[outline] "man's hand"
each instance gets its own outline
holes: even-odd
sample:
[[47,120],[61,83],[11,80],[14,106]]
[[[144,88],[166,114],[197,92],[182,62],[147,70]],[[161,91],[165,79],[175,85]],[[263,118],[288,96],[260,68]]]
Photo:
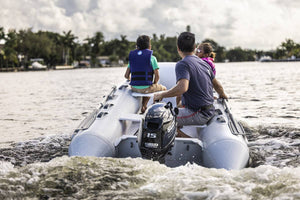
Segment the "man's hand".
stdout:
[[164,98],[180,96],[188,90],[189,84],[189,80],[185,79],[180,79],[174,87],[170,89],[163,92],[161,92],[154,94],[153,99],[153,103],[155,103],[155,101],[160,101]]
[[153,97],[153,103],[155,103],[157,101],[161,101],[163,98],[163,93],[162,92],[160,93],[155,93]]
[[213,86],[213,87],[219,95],[219,98],[222,98],[228,100],[228,98],[224,91],[224,90],[220,82],[215,78],[212,80]]
[[226,94],[224,93],[220,95],[219,94],[219,98],[224,98],[222,99],[228,100],[228,98]]

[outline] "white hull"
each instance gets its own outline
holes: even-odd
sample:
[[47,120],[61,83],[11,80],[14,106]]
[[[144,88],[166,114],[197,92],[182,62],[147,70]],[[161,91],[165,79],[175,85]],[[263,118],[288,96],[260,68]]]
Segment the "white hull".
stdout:
[[29,66],[29,69],[42,70],[48,69],[46,68],[48,67],[37,62],[33,62],[31,66]]

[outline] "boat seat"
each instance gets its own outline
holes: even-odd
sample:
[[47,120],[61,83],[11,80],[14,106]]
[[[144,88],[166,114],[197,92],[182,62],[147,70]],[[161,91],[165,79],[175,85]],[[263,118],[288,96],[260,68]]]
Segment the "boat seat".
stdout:
[[187,125],[183,126],[180,130],[184,133],[192,138],[199,138],[199,132],[204,128],[208,126],[206,125]]
[[126,114],[119,117],[120,122],[121,121],[128,121],[137,122],[141,122],[142,120],[142,116],[138,114]]
[[155,93],[158,93],[162,91],[157,91],[159,92],[149,93],[145,94],[136,92],[132,92],[132,96],[135,97],[153,97]]

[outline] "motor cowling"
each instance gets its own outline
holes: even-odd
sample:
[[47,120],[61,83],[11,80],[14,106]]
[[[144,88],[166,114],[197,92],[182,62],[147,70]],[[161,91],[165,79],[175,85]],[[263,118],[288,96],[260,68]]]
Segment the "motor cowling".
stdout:
[[158,160],[164,156],[170,149],[173,146],[176,135],[176,126],[177,128],[176,114],[173,110],[171,102],[166,103],[157,103],[152,105],[147,109],[144,120],[143,119],[142,129],[139,133],[138,140],[140,150],[143,158],[155,160]]

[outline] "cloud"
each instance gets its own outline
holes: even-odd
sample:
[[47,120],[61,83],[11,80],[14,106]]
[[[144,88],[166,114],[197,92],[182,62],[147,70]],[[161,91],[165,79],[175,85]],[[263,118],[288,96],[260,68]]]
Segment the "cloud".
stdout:
[[87,37],[92,35],[97,31],[103,32],[106,40],[116,38],[122,35],[126,35],[128,39],[134,41],[138,35],[143,34],[151,35],[155,33],[159,35],[174,36],[185,30],[186,26],[190,25],[193,32],[196,34],[198,42],[206,38],[212,38],[221,45],[230,48],[238,46],[243,48],[260,49],[274,49],[283,41],[287,38],[292,38],[296,43],[300,35],[298,28],[300,25],[300,2],[296,0],[288,0],[284,1],[274,0],[245,0],[241,1],[219,0],[203,1],[205,0],[149,0],[145,1],[135,0],[84,0],[2,0],[0,10],[0,26],[3,26],[6,30],[10,28],[21,29],[32,27],[34,31],[41,30],[47,30],[61,33],[70,30],[82,40]]
[[68,16],[71,16],[76,14],[77,13],[87,12],[93,10],[94,6],[92,5],[96,5],[96,1],[86,0],[84,1],[80,0],[59,0],[61,1],[57,1],[56,5],[65,10],[65,14]]

